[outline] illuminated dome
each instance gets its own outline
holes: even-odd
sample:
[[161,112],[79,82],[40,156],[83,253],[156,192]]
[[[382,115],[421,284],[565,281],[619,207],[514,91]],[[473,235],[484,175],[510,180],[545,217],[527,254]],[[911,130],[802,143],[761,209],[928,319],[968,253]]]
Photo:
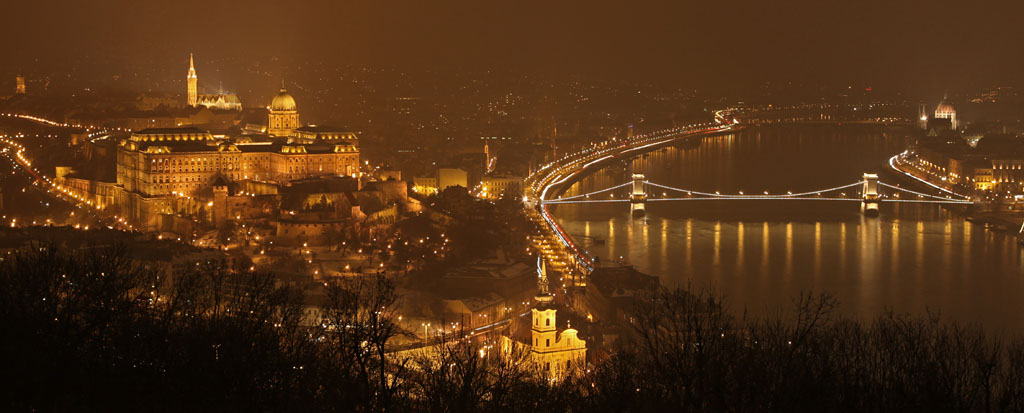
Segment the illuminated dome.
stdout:
[[936,108],[934,117],[937,119],[948,119],[953,130],[958,130],[959,126],[956,111],[952,104],[950,104],[945,96]]
[[938,118],[947,118],[956,113],[955,108],[949,103],[943,100],[937,107],[935,111],[935,116]]
[[296,111],[296,104],[294,98],[290,94],[289,95],[283,87],[279,93],[273,99],[270,106],[270,109],[276,111]]

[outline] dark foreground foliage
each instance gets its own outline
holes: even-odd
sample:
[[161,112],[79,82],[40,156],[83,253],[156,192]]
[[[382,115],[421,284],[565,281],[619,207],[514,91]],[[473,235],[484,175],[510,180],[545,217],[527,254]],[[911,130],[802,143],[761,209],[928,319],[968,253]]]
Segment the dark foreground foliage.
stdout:
[[402,334],[394,320],[395,287],[385,278],[331,284],[320,308],[304,307],[302,293],[278,285],[269,274],[232,271],[216,264],[161,273],[137,266],[122,249],[100,248],[69,254],[46,246],[8,256],[0,266],[0,320],[4,320],[4,339],[0,341],[0,408],[5,411],[108,411],[113,410],[178,411],[652,411],[676,410],[745,411],[868,411],[891,410],[965,411],[1024,411],[1024,342],[987,337],[982,330],[945,323],[934,317],[883,316],[868,324],[833,317],[834,302],[826,296],[799,296],[792,311],[762,320],[738,319],[725,312],[715,296],[663,290],[641,301],[632,332],[615,351],[601,357],[588,373],[554,384],[538,378],[520,351],[501,358],[495,351],[481,357],[476,346],[460,341],[441,341],[430,354],[390,353],[395,338]]

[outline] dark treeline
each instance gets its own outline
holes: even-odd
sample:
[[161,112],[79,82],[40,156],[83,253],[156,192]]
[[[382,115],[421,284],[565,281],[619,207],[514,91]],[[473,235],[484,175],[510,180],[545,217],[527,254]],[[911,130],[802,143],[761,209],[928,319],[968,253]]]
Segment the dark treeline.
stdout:
[[612,352],[592,351],[597,356],[589,371],[552,384],[534,372],[523,349],[480,353],[477,346],[461,340],[439,340],[433,352],[393,353],[395,339],[404,334],[396,323],[394,285],[385,277],[330,283],[321,307],[304,306],[302,293],[275,283],[273,275],[239,271],[209,263],[165,276],[138,266],[123,249],[96,249],[71,253],[43,246],[8,255],[0,265],[0,320],[4,320],[4,339],[0,341],[0,398],[4,411],[188,410],[237,411],[651,411],[675,410],[748,411],[865,411],[894,410],[971,411],[1024,411],[1024,341],[990,338],[979,328],[967,328],[929,317],[884,316],[865,324],[833,316],[835,303],[827,296],[801,296],[791,311],[761,320],[738,318],[725,311],[715,295],[663,290],[639,301],[633,328]]

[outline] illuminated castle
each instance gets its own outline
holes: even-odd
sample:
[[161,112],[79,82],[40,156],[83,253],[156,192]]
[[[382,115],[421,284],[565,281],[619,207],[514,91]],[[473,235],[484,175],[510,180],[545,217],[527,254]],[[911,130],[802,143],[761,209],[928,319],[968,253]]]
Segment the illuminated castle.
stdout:
[[212,109],[230,110],[234,110],[238,111],[242,110],[241,102],[235,94],[202,94],[198,93],[198,80],[192,55],[190,53],[190,66],[187,75],[187,105],[194,108],[200,106]]
[[359,153],[355,136],[349,133],[322,134],[306,145],[279,141],[266,141],[248,142],[244,139],[217,139],[207,131],[194,128],[168,128],[164,129],[148,129],[136,132],[118,148],[117,183],[128,191],[148,197],[178,194],[195,197],[220,176],[229,181],[254,180],[277,183],[325,175],[340,176],[354,176],[358,171]]
[[[359,174],[359,146],[357,134],[332,127],[311,125],[300,126],[295,99],[282,90],[270,103],[267,134],[257,133],[226,135],[195,127],[152,128],[135,131],[116,148],[116,182],[108,182],[66,177],[67,173],[58,175],[58,189],[80,198],[100,210],[113,207],[123,216],[143,229],[159,229],[167,226],[168,218],[185,213],[203,219],[211,216],[209,210],[227,211],[223,196],[229,188],[248,188],[243,191],[250,195],[271,195],[295,181],[313,178],[342,177],[358,178]],[[203,106],[207,95],[197,94],[195,70],[189,70],[189,103]]]

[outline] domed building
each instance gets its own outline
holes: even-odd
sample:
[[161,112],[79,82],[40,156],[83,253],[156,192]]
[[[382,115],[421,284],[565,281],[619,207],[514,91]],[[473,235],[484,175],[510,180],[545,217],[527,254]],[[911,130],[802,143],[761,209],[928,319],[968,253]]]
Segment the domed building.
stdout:
[[950,123],[950,127],[954,130],[958,130],[958,125],[955,108],[948,102],[947,97],[944,96],[943,100],[939,104],[934,113],[934,119],[949,119]]
[[273,98],[269,107],[269,111],[267,129],[267,134],[271,136],[291,136],[300,126],[299,117],[295,100],[286,90],[283,86],[277,95]]
[[[227,217],[269,217],[279,209],[274,197],[280,188],[289,187],[296,181],[335,178],[355,179],[360,177],[359,140],[356,133],[324,125],[301,126],[295,100],[283,86],[267,107],[259,107],[236,114],[217,109],[242,110],[236,95],[206,95],[199,93],[197,74],[191,56],[187,80],[187,108],[183,110],[189,122],[175,127],[139,128],[117,144],[115,181],[82,180],[72,181],[59,177],[56,184],[69,194],[94,201],[98,209],[114,206],[125,219],[146,230],[169,230],[183,213],[189,216],[188,222],[205,221],[217,225]],[[209,125],[229,125],[211,132]],[[235,128],[246,121],[240,130]]]

